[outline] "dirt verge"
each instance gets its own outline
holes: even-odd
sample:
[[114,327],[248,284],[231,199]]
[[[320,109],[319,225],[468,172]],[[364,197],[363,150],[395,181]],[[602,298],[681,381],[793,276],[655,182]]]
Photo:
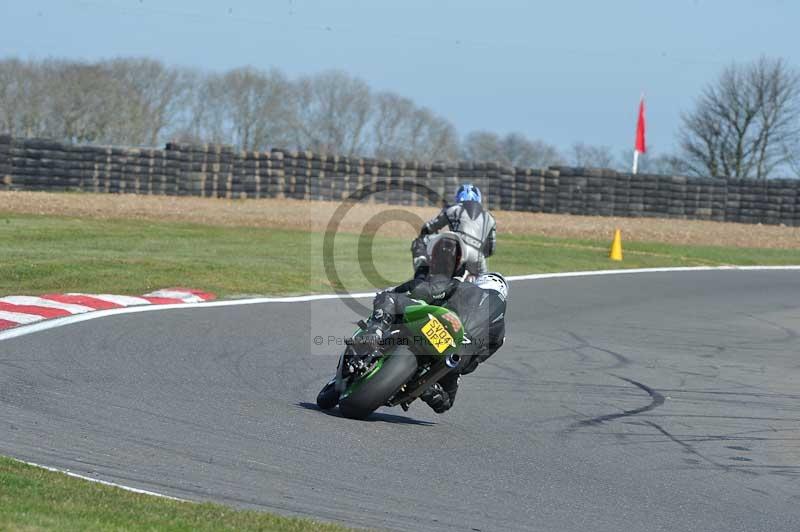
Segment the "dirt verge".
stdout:
[[[325,230],[340,205],[336,202],[306,201],[280,199],[232,200],[189,197],[149,196],[76,193],[0,192],[0,217],[4,213],[53,215],[98,219],[127,219],[186,222],[213,225],[281,228],[320,231]],[[800,228],[671,219],[598,217],[500,211],[495,211],[499,232],[504,233],[601,240],[610,240],[615,228],[621,229],[625,240],[629,241],[764,248],[800,249]],[[360,232],[368,222],[381,234],[411,238],[416,230],[412,225],[435,215],[438,209],[378,204],[355,205],[340,222],[339,231]],[[408,222],[394,222],[379,226],[389,216],[386,211],[401,209],[411,214]]]

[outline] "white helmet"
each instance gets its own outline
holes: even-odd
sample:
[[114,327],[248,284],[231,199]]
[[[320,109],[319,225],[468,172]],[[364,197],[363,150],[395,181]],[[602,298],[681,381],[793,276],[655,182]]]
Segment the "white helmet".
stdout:
[[488,272],[490,273],[481,274],[474,282],[474,284],[485,290],[493,290],[499,293],[500,297],[504,300],[507,298],[508,288],[507,282],[501,274],[494,272]]

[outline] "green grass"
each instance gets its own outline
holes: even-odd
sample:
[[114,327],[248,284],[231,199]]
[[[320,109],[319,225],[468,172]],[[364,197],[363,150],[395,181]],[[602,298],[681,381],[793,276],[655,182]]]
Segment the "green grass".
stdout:
[[[209,290],[225,298],[251,294],[289,294],[330,292],[336,284],[326,275],[323,258],[323,236],[318,233],[272,229],[224,227],[129,220],[104,221],[69,218],[0,214],[0,294],[33,294],[71,291],[140,294],[159,288],[182,286]],[[608,260],[608,243],[516,235],[500,235],[497,254],[489,260],[491,268],[510,275],[528,273],[619,268],[744,264],[800,264],[800,250],[771,250],[659,244],[625,243],[625,260],[621,263]],[[340,286],[351,291],[384,286],[402,281],[411,274],[409,242],[403,239],[377,238],[370,245],[352,234],[338,234],[335,239],[333,263],[341,279]],[[359,261],[359,251],[362,255],[372,249],[374,261]]]
[[0,457],[0,531],[58,530],[63,531],[114,530],[137,531],[168,530],[173,531],[276,531],[296,532],[312,530],[316,531],[343,532],[352,529],[330,524],[323,524],[309,520],[283,517],[261,512],[236,510],[219,505],[207,503],[188,503],[158,498],[69,477]]
[[800,247],[793,249],[766,249],[679,245],[656,243],[624,242],[624,261],[617,262],[607,259],[610,243],[587,240],[561,239],[532,236],[513,235],[502,239],[503,253],[498,252],[502,260],[491,264],[500,264],[499,271],[510,274],[628,268],[744,265],[800,265]]
[[[225,298],[251,294],[290,294],[332,291],[335,285],[324,272],[323,235],[308,232],[251,228],[238,228],[128,220],[104,221],[46,216],[0,214],[0,295],[74,291],[142,294],[162,287],[181,286],[209,290]],[[0,530],[340,530],[344,528],[254,512],[236,511],[219,505],[182,503],[135,494],[31,467],[0,457]],[[668,266],[779,264],[800,264],[800,250],[764,250],[658,244],[625,243],[625,260],[621,263],[608,260],[608,242],[601,242],[500,234],[497,255],[490,259],[490,268],[507,274]],[[340,234],[335,237],[334,262],[344,289],[357,290],[386,286],[404,280],[411,274],[409,241],[384,237],[362,243],[357,235]],[[358,259],[371,250],[375,261]]]

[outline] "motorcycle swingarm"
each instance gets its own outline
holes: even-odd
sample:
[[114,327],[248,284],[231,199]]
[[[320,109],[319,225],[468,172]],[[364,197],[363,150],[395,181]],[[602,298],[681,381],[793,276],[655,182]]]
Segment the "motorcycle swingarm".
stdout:
[[421,377],[413,388],[391,398],[386,406],[396,406],[403,403],[409,403],[421,395],[428,387],[436,382],[453,370],[442,360],[432,366],[431,370]]

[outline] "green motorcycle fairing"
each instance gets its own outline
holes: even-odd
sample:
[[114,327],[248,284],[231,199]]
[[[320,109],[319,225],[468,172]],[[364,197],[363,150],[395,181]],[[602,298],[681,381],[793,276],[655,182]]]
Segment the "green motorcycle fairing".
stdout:
[[446,308],[422,303],[408,306],[403,317],[403,321],[411,336],[412,345],[422,349],[425,354],[444,357],[455,353],[459,350],[464,338],[464,330],[460,319],[455,312]]
[[[464,339],[464,330],[460,319],[456,313],[449,309],[419,302],[419,304],[407,306],[403,318],[403,323],[407,331],[406,344],[414,351],[424,355],[431,355],[435,357],[444,357],[457,352]],[[381,368],[385,359],[392,355],[390,351],[375,362],[374,366],[364,375],[353,380],[342,394],[342,398],[349,396],[352,392],[378,372]],[[358,330],[353,336],[357,336],[362,330]]]

